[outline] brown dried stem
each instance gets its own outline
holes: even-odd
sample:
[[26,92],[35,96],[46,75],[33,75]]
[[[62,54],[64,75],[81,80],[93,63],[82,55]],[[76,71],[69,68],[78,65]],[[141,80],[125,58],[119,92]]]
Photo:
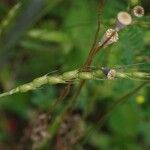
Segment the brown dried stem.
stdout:
[[[95,34],[94,41],[90,50],[89,54],[85,63],[81,69],[82,71],[82,69],[86,69],[89,65],[90,66],[95,55],[95,53],[99,47],[97,46],[97,42],[100,29],[100,19],[101,11],[104,6],[105,0],[104,0],[100,1],[100,2],[98,10],[98,16],[97,29]],[[57,100],[56,101],[53,108],[60,102],[64,99],[66,98],[70,91],[72,83],[71,82],[67,84],[65,89],[61,92],[61,94]],[[80,83],[79,87],[76,94],[75,95],[73,99],[74,102],[75,100],[78,96],[80,93],[82,88],[85,83],[85,80],[82,80]],[[51,109],[50,112],[52,112]]]

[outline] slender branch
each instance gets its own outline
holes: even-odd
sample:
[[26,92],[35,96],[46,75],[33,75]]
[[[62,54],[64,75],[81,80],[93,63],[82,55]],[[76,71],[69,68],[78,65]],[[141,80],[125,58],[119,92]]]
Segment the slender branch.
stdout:
[[[102,0],[101,2],[100,0],[100,4],[98,10],[98,16],[97,29],[95,35],[93,44],[88,55],[87,59],[85,63],[81,69],[81,70],[87,67],[88,65],[89,67],[92,62],[93,56],[92,54],[95,50],[97,46],[97,42],[100,29],[100,17],[101,11],[104,5],[105,1],[106,0]],[[70,83],[68,83],[66,87],[61,93],[60,97],[56,100],[57,102],[55,103],[58,103],[64,99],[66,98],[70,91],[71,87],[72,84]],[[85,80],[82,80],[80,84],[76,94],[73,99],[73,101],[77,98],[80,93],[81,90],[85,82]]]
[[[101,24],[100,19],[101,12],[104,6],[105,2],[105,0],[101,0],[103,1],[100,1],[98,12],[98,15],[97,28],[93,44],[88,56],[86,61],[85,64],[84,64],[82,69],[83,69],[90,66],[93,60],[95,55],[95,51],[98,51],[99,48],[99,50],[105,45],[103,45],[99,47],[97,44],[98,37],[100,29],[100,22]],[[81,81],[76,93],[75,94],[72,100],[75,101],[79,95],[81,91],[83,86],[84,86],[85,82],[85,80],[83,80]]]
[[[92,62],[94,57],[98,52],[99,51],[103,48],[108,41],[114,36],[115,32],[114,32],[110,35],[111,36],[107,38],[102,45],[96,45],[98,46],[94,48],[93,52],[91,52],[91,55],[87,58],[90,58],[86,60],[88,61],[85,63],[84,69],[85,68],[91,65]],[[73,107],[73,103],[74,104],[82,89],[82,88],[84,85],[86,81],[87,80],[83,80],[80,82],[79,89],[78,87],[77,91],[72,100],[73,101],[72,105]]]

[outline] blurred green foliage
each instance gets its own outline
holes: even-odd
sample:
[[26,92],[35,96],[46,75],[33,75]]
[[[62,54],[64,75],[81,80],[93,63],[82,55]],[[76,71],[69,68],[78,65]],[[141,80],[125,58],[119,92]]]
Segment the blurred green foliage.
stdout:
[[[99,1],[95,0],[90,1],[86,0],[24,0],[16,1],[6,0],[1,0],[0,5],[0,86],[1,92],[7,91],[16,86],[27,82],[37,77],[55,70],[59,73],[80,67],[85,62],[93,41],[97,26],[97,13]],[[129,98],[126,103],[116,108],[107,119],[100,130],[97,125],[98,116],[106,112],[111,104],[120,97],[140,84],[140,81],[126,80],[102,81],[97,82],[93,81],[87,82],[82,91],[73,109],[81,110],[84,117],[85,128],[92,127],[94,131],[83,146],[82,142],[76,145],[76,149],[88,149],[117,150],[150,150],[150,90],[148,85]],[[106,66],[113,67],[138,63],[142,62],[146,63],[150,63],[150,45],[149,0],[137,1],[139,0],[115,0],[117,1],[107,0],[100,16],[101,22],[99,40],[107,29],[114,26],[118,11],[130,11],[135,4],[141,4],[145,9],[145,15],[142,19],[134,18],[134,24],[119,32],[119,41],[107,48],[102,50],[96,57],[93,64],[95,66]],[[58,85],[56,86],[45,86],[37,90],[24,94],[18,94],[0,99],[0,149],[6,146],[12,146],[22,135],[24,130],[33,114],[41,112],[46,112],[59,95],[61,90],[65,85]],[[55,115],[58,115],[68,102],[66,101],[56,108]],[[144,104],[139,104],[136,100],[139,95],[144,97]],[[55,144],[55,137],[49,144],[45,144],[45,149]],[[71,91],[72,95],[77,89],[77,83]],[[146,70],[149,71],[149,65]],[[128,69],[133,69],[132,66]]]

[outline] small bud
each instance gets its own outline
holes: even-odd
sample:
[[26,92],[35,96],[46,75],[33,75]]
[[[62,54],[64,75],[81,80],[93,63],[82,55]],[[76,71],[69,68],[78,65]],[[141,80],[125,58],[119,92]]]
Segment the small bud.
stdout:
[[138,104],[143,104],[145,101],[145,99],[143,95],[138,95],[136,98],[137,105]]
[[[101,41],[99,42],[99,46],[101,46],[104,42],[106,42],[105,44],[104,47],[107,47],[109,45],[113,43],[118,41],[118,33],[116,32],[116,30],[113,29],[108,29],[104,35]],[[109,37],[110,39],[108,40]],[[111,36],[112,36],[112,37]],[[111,37],[111,38],[110,37]],[[108,40],[108,41],[107,40]],[[106,41],[107,41],[107,42]]]
[[137,17],[142,17],[144,14],[144,8],[141,6],[138,5],[136,6],[132,9],[132,14]]
[[131,24],[132,22],[132,18],[130,14],[126,12],[119,12],[117,16],[117,21],[116,30],[118,31],[126,26]]

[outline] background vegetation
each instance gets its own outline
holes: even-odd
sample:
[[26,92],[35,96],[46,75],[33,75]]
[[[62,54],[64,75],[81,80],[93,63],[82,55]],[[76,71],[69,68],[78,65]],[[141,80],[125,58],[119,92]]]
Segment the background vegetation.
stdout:
[[[17,86],[28,82],[47,73],[52,74],[58,74],[63,72],[81,67],[84,63],[87,57],[93,42],[97,26],[97,21],[99,0],[19,0],[0,0],[0,7],[0,89],[1,93],[9,90]],[[84,86],[76,102],[73,106],[73,112],[70,116],[73,120],[70,121],[71,126],[69,131],[62,131],[63,120],[59,122],[59,126],[56,125],[57,119],[62,113],[64,109],[68,104],[70,99],[77,89],[79,83],[75,83],[69,95],[53,111],[54,118],[49,124],[49,135],[48,140],[39,146],[39,149],[69,149],[112,150],[150,150],[150,91],[149,84],[130,95],[125,97],[125,102],[114,109],[103,123],[99,121],[105,112],[109,111],[112,104],[125,95],[133,90],[142,83],[141,81],[125,79],[119,79],[111,81],[104,80],[102,81],[88,81]],[[149,72],[150,53],[149,48],[150,48],[149,13],[149,0],[145,0],[141,1],[137,0],[106,0],[100,14],[100,27],[99,40],[108,28],[115,26],[116,16],[119,11],[130,11],[134,5],[141,4],[145,10],[145,16],[139,19],[134,17],[134,24],[119,32],[119,41],[116,43],[104,49],[97,54],[92,65],[97,66],[105,66],[114,67],[134,64],[139,63],[146,63],[143,65],[131,66],[124,69],[128,70],[139,69],[143,67]],[[0,99],[0,149],[20,149],[20,145],[30,149],[35,141],[31,139],[31,142],[27,141],[25,145],[20,142],[24,136],[24,132],[30,122],[32,122],[40,113],[47,112],[60,94],[65,85],[58,85],[50,86],[48,85],[30,92],[12,95]],[[75,142],[68,142],[68,140],[75,140]],[[65,133],[60,137],[60,132]]]

